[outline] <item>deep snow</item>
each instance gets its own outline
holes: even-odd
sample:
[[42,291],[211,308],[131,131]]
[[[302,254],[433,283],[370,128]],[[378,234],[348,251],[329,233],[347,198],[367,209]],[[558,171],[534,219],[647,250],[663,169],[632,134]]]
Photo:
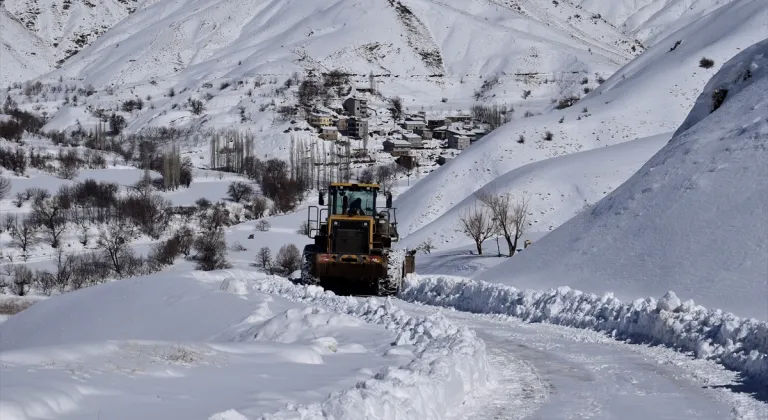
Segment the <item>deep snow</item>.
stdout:
[[[557,156],[616,144],[635,139],[672,132],[677,129],[686,117],[704,86],[723,63],[747,47],[768,37],[768,3],[761,0],[736,0],[722,7],[669,35],[622,68],[583,99],[570,108],[527,118],[518,119],[506,124],[483,138],[398,198],[395,207],[406,209],[399,218],[401,234],[407,236],[436,220],[489,183],[524,165]],[[712,69],[701,69],[698,62],[703,57],[714,59],[715,65]],[[553,132],[553,139],[549,141],[542,139],[547,130]],[[525,136],[524,144],[517,143],[520,136]],[[679,39],[683,43],[670,51]],[[572,215],[580,206],[569,210]]]
[[[587,212],[576,217],[545,237],[521,255],[482,274],[478,278],[526,288],[540,289],[565,285],[592,293],[612,291],[621,299],[661,295],[672,289],[684,300],[692,299],[698,304],[731,312],[739,316],[768,320],[768,165],[768,98],[768,41],[762,41],[734,57],[707,85],[677,135],[627,182]],[[712,113],[716,94],[728,89],[723,105]]]

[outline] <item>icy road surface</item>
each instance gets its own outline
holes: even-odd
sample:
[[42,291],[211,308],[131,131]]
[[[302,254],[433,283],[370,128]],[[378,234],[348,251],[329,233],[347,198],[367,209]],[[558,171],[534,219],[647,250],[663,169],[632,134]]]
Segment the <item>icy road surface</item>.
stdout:
[[[508,318],[484,316],[449,310],[442,311],[453,322],[469,326],[486,342],[489,360],[496,385],[464,404],[465,408],[453,416],[451,420],[475,418],[491,420],[524,419],[603,419],[607,420],[686,419],[768,419],[768,405],[757,401],[747,394],[730,390],[735,378],[734,374],[711,362],[695,360],[666,348],[622,343],[596,332],[544,324],[529,324]],[[405,311],[416,314],[433,313],[437,308],[396,301]]]

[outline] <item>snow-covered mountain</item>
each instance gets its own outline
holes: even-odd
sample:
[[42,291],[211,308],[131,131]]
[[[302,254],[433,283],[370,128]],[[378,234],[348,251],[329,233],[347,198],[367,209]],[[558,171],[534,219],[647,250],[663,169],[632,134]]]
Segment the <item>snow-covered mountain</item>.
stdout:
[[693,298],[696,303],[729,311],[741,316],[768,319],[768,213],[768,97],[768,39],[745,50],[728,62],[706,86],[689,115],[672,140],[627,182],[591,209],[566,223],[517,257],[482,274],[480,278],[525,287],[545,288],[564,285],[590,292],[600,293],[610,290],[623,299],[662,294],[672,289],[683,299]]
[[149,5],[125,19],[64,66],[58,74],[82,79],[95,85],[135,83],[168,76],[180,80],[194,81],[259,74],[287,74],[309,68],[320,70],[338,69],[357,74],[420,75],[477,75],[531,73],[606,72],[622,64],[638,52],[639,45],[605,22],[587,18],[571,19],[578,9],[566,5],[540,10],[531,6],[531,12],[519,11],[515,5],[501,2],[448,0],[444,2],[426,0],[359,2],[340,0],[317,2],[243,0],[177,0]]
[[[514,120],[479,140],[455,159],[432,173],[398,198],[395,203],[402,232],[419,238],[436,237],[446,244],[468,239],[453,230],[447,232],[444,223],[431,224],[468,199],[486,185],[495,190],[510,190],[517,195],[530,195],[532,231],[548,231],[552,223],[553,203],[541,192],[511,182],[517,178],[508,173],[527,164],[562,155],[616,144],[632,140],[675,131],[685,118],[703,87],[722,64],[743,49],[768,37],[768,2],[760,0],[736,0],[673,33],[625,66],[574,106],[542,115]],[[545,192],[555,194],[572,189],[573,179],[562,179],[563,184]],[[584,193],[581,200],[569,200],[578,207],[568,209],[571,215],[583,206],[584,200],[591,201],[592,197]],[[711,69],[699,67],[703,56],[715,61]],[[605,192],[617,187],[624,179],[615,179]],[[498,179],[508,179],[510,184],[501,186]],[[547,131],[552,133],[552,140],[543,139]]]
[[3,39],[0,43],[0,85],[5,86],[11,83],[36,77],[51,71],[54,67],[54,56],[47,44],[35,34],[27,30],[20,21],[0,4],[0,35]]
[[652,45],[671,33],[682,28],[710,12],[724,5],[732,2],[734,0],[618,0],[614,1],[590,0],[571,0],[571,2],[592,12],[600,14],[601,18],[622,29],[627,33],[635,36],[648,45]]
[[[39,38],[43,43],[37,49],[27,52],[38,52],[43,50],[52,55],[53,61],[48,64],[53,65],[63,63],[65,59],[77,53],[141,6],[152,2],[145,0],[5,0],[3,4],[4,9],[20,23],[27,31],[3,27],[3,42],[24,52],[21,46],[15,45],[17,38],[31,34]],[[25,80],[34,77],[20,72],[15,76]]]

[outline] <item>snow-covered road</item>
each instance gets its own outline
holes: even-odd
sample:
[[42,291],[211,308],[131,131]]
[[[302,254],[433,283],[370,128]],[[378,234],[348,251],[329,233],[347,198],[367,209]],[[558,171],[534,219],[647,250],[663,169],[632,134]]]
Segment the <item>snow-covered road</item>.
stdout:
[[[596,332],[547,324],[531,324],[504,317],[483,316],[444,309],[443,314],[454,323],[467,326],[486,342],[489,362],[495,385],[464,404],[464,409],[453,415],[452,420],[475,418],[494,420],[519,419],[681,419],[768,419],[768,405],[757,401],[747,394],[730,391],[736,375],[711,362],[693,359],[667,348],[623,343]],[[398,301],[397,305],[407,312],[421,315],[434,312],[436,308]]]

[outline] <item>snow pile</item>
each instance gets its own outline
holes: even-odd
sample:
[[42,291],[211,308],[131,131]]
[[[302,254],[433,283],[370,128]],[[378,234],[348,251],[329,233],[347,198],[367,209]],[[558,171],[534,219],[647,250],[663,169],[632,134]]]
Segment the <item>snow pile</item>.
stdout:
[[359,383],[355,387],[332,395],[322,402],[305,406],[292,406],[271,415],[265,415],[262,419],[359,419],[363,412],[383,419],[442,419],[453,409],[461,405],[469,394],[487,385],[487,363],[484,343],[465,327],[459,327],[446,320],[440,313],[424,318],[414,318],[392,305],[390,300],[368,299],[360,301],[351,297],[340,297],[314,286],[297,286],[283,279],[265,279],[255,284],[257,290],[281,295],[290,299],[322,307],[336,312],[345,313],[396,332],[398,336],[393,345],[411,347],[416,358],[406,366],[385,368],[373,378]]
[[609,292],[601,296],[563,287],[546,291],[519,290],[514,287],[450,276],[422,276],[410,278],[401,297],[410,301],[453,308],[474,313],[508,315],[531,322],[542,322],[606,332],[617,338],[665,345],[684,352],[690,352],[699,358],[714,360],[728,368],[768,385],[768,323],[702,307],[690,300],[683,302],[672,292],[668,292],[661,299],[647,298],[624,303]]
[[629,300],[645,296],[658,296],[672,289],[684,299],[693,299],[700,304],[746,317],[768,320],[768,190],[768,97],[768,39],[748,48],[728,62],[706,87],[675,137],[630,179],[589,211],[577,216],[536,243],[522,254],[479,275],[477,279],[534,289],[554,288],[565,285],[591,293],[615,292],[620,299]]

